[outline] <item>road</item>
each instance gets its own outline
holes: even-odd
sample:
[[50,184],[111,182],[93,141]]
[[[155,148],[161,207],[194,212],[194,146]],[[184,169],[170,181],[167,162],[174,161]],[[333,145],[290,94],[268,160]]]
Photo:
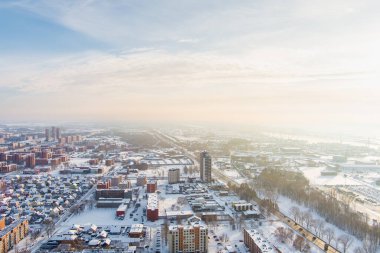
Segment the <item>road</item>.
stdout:
[[[272,213],[279,219],[293,229],[299,233],[310,242],[317,246],[320,249],[328,253],[342,253],[330,245],[329,245],[327,250],[325,250],[325,246],[326,242],[325,242],[320,238],[300,225],[296,223],[289,217],[278,210]],[[199,164],[197,159],[195,155],[176,143],[172,138],[158,131],[154,131],[155,136],[163,141],[165,141],[183,152],[188,156],[193,159],[196,165]],[[229,183],[235,185],[240,185],[232,179],[226,176],[217,169],[213,168],[212,172],[217,178],[225,183]]]

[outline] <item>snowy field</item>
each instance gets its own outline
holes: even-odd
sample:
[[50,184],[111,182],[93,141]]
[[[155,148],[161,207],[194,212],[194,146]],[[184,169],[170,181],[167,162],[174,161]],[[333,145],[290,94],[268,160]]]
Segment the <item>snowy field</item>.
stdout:
[[70,158],[69,163],[70,165],[77,166],[86,166],[90,165],[88,163],[88,161],[91,159],[89,158]]
[[122,220],[117,219],[115,218],[116,208],[98,208],[94,207],[94,208],[90,210],[88,209],[84,211],[84,212],[77,215],[74,215],[66,221],[64,222],[62,226],[72,226],[73,224],[88,225],[92,224],[101,225],[122,225],[133,224],[133,219],[132,221],[128,221],[128,219]]
[[240,174],[235,170],[223,170],[222,173],[227,176],[234,179],[241,178]]
[[248,180],[247,179],[243,177],[235,170],[231,169],[226,169],[228,170],[221,170],[219,171],[228,177],[232,179],[236,182],[242,184],[240,183],[244,183]]
[[356,180],[353,179],[348,177],[345,177],[344,174],[339,174],[335,176],[321,176],[321,172],[326,168],[324,167],[300,167],[299,169],[302,171],[305,176],[310,182],[311,185],[361,185],[361,183]]

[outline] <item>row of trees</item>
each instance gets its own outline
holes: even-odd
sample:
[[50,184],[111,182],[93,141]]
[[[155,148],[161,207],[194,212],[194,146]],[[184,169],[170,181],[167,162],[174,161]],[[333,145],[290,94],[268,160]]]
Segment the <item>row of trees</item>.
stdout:
[[275,235],[278,241],[287,244],[292,244],[295,249],[302,252],[309,252],[310,248],[310,246],[306,239],[301,236],[297,235],[294,234],[293,230],[289,229],[291,228],[278,227],[275,231]]
[[[257,185],[260,190],[267,193],[266,195],[271,196],[271,201],[276,202],[279,193],[286,196],[300,204],[314,210],[329,223],[331,223],[355,236],[363,241],[368,246],[362,246],[371,249],[377,248],[380,242],[380,227],[369,225],[368,217],[362,214],[357,213],[351,209],[348,202],[339,201],[336,196],[332,193],[327,194],[316,189],[310,187],[308,180],[299,172],[289,171],[267,168],[260,175],[257,180]],[[331,235],[331,231],[324,229],[323,220],[315,220],[310,213],[305,212],[292,208],[291,212],[295,221],[303,225],[307,228],[315,231],[316,234],[325,237],[327,242],[338,241]],[[347,245],[351,245],[348,241]],[[269,191],[273,194],[268,194]],[[340,244],[342,245],[341,239]]]
[[242,199],[248,201],[258,201],[258,197],[256,191],[248,185],[249,184],[244,183],[240,185],[232,184],[229,181],[228,183],[228,188],[234,192]]

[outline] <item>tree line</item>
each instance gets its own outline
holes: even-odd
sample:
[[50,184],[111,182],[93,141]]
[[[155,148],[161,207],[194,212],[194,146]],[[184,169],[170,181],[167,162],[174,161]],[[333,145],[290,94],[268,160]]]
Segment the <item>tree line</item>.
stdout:
[[[369,225],[369,218],[365,215],[357,212],[351,209],[349,201],[340,201],[334,192],[329,193],[323,192],[317,189],[310,187],[309,182],[301,172],[280,170],[279,169],[267,168],[257,177],[257,187],[267,192],[272,192],[273,197],[277,193],[288,197],[297,203],[305,206],[315,211],[329,223],[333,224],[342,230],[346,231],[363,241],[363,247],[355,251],[360,252],[370,253],[375,252],[380,242],[380,226]],[[310,214],[294,209],[291,211],[294,219],[306,226],[306,228],[315,230],[316,234],[329,239],[326,240],[330,243],[334,238],[329,231],[325,231],[323,221],[313,220]],[[351,241],[349,238],[336,238],[335,240],[339,242],[345,252],[349,246]],[[276,203],[276,197],[270,199]]]

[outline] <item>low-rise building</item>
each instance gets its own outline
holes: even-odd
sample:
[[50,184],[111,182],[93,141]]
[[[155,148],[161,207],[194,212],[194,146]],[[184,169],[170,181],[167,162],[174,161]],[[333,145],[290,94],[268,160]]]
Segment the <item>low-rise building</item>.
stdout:
[[281,251],[280,251],[275,247],[257,231],[253,229],[248,230],[244,228],[244,243],[248,248],[250,253],[281,253]]
[[253,210],[253,206],[252,203],[249,203],[245,201],[238,201],[240,202],[236,202],[232,203],[232,207],[233,207],[235,211],[242,211]]
[[134,238],[139,238],[143,237],[144,225],[142,224],[132,224],[131,228],[129,232],[129,237]]

